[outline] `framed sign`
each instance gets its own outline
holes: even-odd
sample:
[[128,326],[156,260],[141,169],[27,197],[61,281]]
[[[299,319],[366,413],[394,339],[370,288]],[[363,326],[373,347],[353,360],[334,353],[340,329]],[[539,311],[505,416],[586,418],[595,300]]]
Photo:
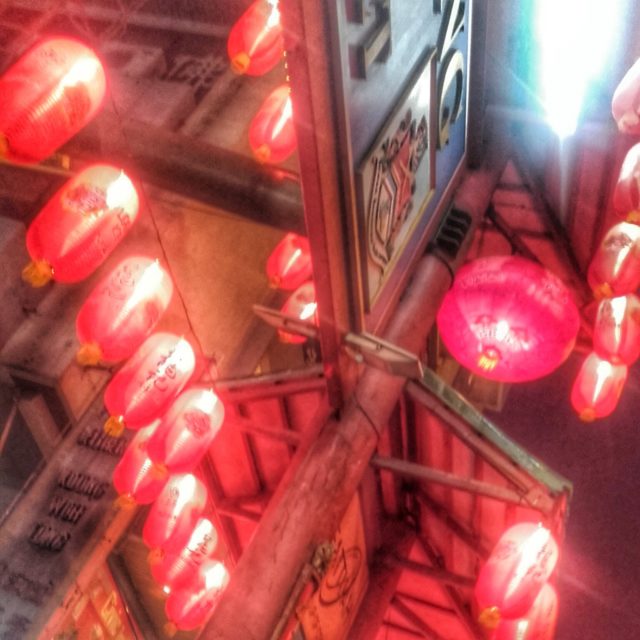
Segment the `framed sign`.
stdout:
[[420,62],[405,91],[364,160],[356,171],[356,185],[360,224],[365,233],[359,234],[360,254],[363,260],[362,269],[368,311],[385,281],[435,191],[435,137],[433,111],[435,107],[432,97],[436,95],[435,52],[433,48]]

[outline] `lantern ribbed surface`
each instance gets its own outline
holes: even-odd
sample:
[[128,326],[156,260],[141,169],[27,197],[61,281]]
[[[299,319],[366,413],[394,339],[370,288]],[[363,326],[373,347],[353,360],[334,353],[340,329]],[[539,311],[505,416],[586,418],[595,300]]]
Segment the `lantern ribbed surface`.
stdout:
[[455,359],[473,372],[485,378],[506,382],[523,382],[546,376],[564,362],[573,348],[580,323],[579,313],[568,289],[557,276],[535,263],[517,256],[494,256],[475,260],[460,269],[438,312],[437,323],[444,344]]

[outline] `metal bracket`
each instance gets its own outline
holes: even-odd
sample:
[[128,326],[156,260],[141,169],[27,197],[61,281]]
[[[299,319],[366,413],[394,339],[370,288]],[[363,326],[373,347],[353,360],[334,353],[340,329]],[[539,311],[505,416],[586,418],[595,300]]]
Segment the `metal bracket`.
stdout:
[[423,366],[418,356],[378,337],[367,333],[356,334],[348,333],[343,340],[346,352],[358,363],[364,363],[387,372],[393,375],[414,379],[421,379],[423,375]]
[[298,319],[262,305],[254,304],[253,309],[255,314],[268,324],[284,332],[299,334],[312,339],[317,339],[319,334],[318,327],[311,322]]

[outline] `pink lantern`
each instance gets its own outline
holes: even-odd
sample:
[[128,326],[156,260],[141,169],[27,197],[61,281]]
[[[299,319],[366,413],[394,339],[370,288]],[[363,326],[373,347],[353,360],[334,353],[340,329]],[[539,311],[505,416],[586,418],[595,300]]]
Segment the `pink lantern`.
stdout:
[[93,290],[79,311],[76,323],[77,336],[82,344],[77,356],[79,364],[94,365],[101,361],[116,362],[129,358],[151,332],[168,306],[173,292],[172,280],[156,260],[140,257],[132,257],[124,260]]
[[138,429],[161,417],[171,403],[187,383],[193,374],[196,360],[192,347],[187,340],[169,333],[158,333],[150,336],[123,367],[112,378],[105,391],[104,401],[110,416],[105,425],[105,430],[108,434],[116,437],[122,434],[124,428]]
[[592,259],[587,274],[588,281],[597,299],[621,296],[634,292],[640,284],[640,227],[626,222],[622,222],[611,227],[604,237]]
[[507,382],[522,382],[546,376],[563,363],[572,350],[580,324],[579,313],[568,290],[556,276],[537,264],[517,256],[495,256],[475,260],[460,269],[438,312],[437,323],[444,344],[455,359],[473,372],[485,378]]
[[640,59],[638,59],[627,72],[620,82],[615,90],[612,100],[612,114],[621,132],[635,135],[640,134]]
[[113,473],[113,483],[116,490],[120,495],[118,505],[128,507],[137,504],[148,504],[152,502],[158,497],[167,481],[167,474],[159,474],[152,461],[148,458],[147,451],[148,440],[156,426],[155,424],[138,431],[128,446],[123,456],[116,466]]
[[287,290],[294,290],[312,277],[312,268],[309,242],[305,237],[289,232],[276,246],[267,261],[266,269],[270,284],[275,287]]
[[29,226],[26,238],[27,249],[32,261],[23,269],[22,278],[35,287],[45,286],[52,278],[59,282],[70,283],[81,281],[92,273],[102,263],[129,231],[137,217],[139,209],[139,200],[135,187],[125,173],[116,167],[105,165],[92,165],[79,173],[65,184],[48,202]]
[[636,224],[640,223],[640,144],[635,144],[627,153],[622,165],[617,182],[614,189],[612,201],[615,210],[619,216],[625,218],[627,222]]
[[283,37],[278,6],[278,0],[255,0],[233,26],[229,35],[227,47],[232,69],[237,73],[255,76],[262,75],[276,66],[283,56]]
[[160,549],[165,553],[178,551],[186,545],[196,524],[204,511],[208,497],[206,488],[201,481],[191,474],[182,474],[171,477],[154,503],[148,515],[143,528],[142,536],[145,543],[152,549]]
[[210,558],[217,545],[218,537],[215,527],[208,518],[200,518],[193,530],[186,545],[179,551],[162,555],[152,554],[149,559],[152,576],[159,584],[172,590],[181,588],[193,582],[201,565]]
[[593,344],[594,350],[599,357],[615,364],[631,365],[640,355],[640,299],[632,293],[628,295],[614,298],[607,298],[600,301],[594,327]]
[[558,547],[549,530],[539,524],[529,523],[521,523],[511,527],[503,533],[487,561],[481,569],[475,588],[475,596],[481,612],[479,618],[481,623],[488,628],[494,629],[502,618],[513,619],[525,616],[553,571],[558,559]]
[[257,160],[262,163],[276,164],[284,161],[296,150],[297,146],[296,136],[293,121],[293,112],[289,86],[285,84],[275,89],[266,99],[250,123],[249,134],[249,142],[253,153]]
[[106,79],[103,67],[95,52],[84,44],[74,39],[63,37],[50,37],[35,45],[7,70],[0,80],[0,157],[6,157],[13,161],[35,163],[45,159],[80,130],[96,115],[102,104],[106,89]]
[[229,575],[225,566],[219,561],[207,560],[201,566],[191,585],[171,592],[165,604],[165,613],[169,621],[164,630],[169,636],[173,636],[177,630],[192,630],[202,625],[213,610],[221,593],[226,587],[229,581]]
[[[287,300],[281,309],[281,313],[287,316],[292,317],[298,320],[307,321],[317,325],[318,324],[316,294],[314,282],[310,281],[300,286]],[[278,330],[279,337],[282,342],[293,344],[303,344],[308,338],[305,336]]]
[[194,389],[183,392],[173,403],[164,416],[149,442],[148,449],[149,455],[157,464],[158,468],[163,468],[173,473],[184,473],[192,471],[198,464],[209,448],[220,428],[224,417],[224,408],[218,397],[209,389]]
[[571,402],[574,409],[582,420],[587,422],[608,416],[615,410],[627,377],[628,367],[624,365],[615,365],[606,360],[601,359],[597,354],[591,353],[584,361],[574,383],[571,394]]
[[553,640],[558,616],[558,600],[556,592],[551,584],[545,583],[531,608],[525,616],[516,620],[502,619],[498,625],[492,640]]

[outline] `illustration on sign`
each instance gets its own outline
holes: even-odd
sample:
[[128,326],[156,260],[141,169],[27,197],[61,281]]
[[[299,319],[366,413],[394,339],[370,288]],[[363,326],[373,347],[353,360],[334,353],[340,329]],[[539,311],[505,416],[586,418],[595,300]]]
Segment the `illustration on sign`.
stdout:
[[366,282],[369,300],[373,299],[383,283],[386,274],[392,267],[435,189],[435,149],[430,123],[434,121],[431,112],[434,107],[432,98],[435,94],[435,50],[431,50],[421,63],[405,94],[361,165],[357,175],[358,195],[365,215],[366,241]]

